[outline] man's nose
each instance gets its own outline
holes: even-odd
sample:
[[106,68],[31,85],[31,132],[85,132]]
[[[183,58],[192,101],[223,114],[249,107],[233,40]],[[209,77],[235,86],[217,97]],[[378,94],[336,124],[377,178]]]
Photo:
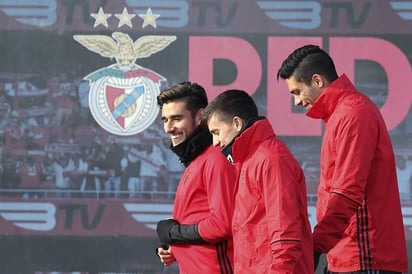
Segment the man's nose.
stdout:
[[167,122],[164,123],[164,128],[165,132],[169,134],[173,132],[174,128],[172,124],[173,123]]
[[217,137],[213,137],[213,146],[220,146],[220,142]]
[[302,101],[299,95],[294,95],[294,100],[295,106],[298,106],[302,104]]

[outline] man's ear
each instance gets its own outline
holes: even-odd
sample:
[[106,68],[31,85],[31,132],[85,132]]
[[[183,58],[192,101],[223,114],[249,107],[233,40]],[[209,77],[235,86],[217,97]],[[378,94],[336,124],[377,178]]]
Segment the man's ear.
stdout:
[[199,126],[201,123],[202,119],[202,115],[204,111],[204,108],[201,108],[196,112],[194,124],[197,126]]
[[240,117],[236,116],[235,116],[232,121],[233,126],[235,129],[235,130],[239,132],[242,131],[245,125],[245,123]]
[[318,88],[323,88],[327,84],[326,81],[326,80],[322,75],[318,74],[313,74],[312,79],[312,85],[313,85]]

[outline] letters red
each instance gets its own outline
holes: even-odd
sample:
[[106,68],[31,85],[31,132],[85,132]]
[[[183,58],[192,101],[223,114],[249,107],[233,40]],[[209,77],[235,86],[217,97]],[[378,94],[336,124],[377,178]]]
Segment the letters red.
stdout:
[[[262,82],[262,60],[254,47],[247,41],[238,37],[215,36],[190,36],[189,41],[189,80],[202,84],[206,89],[211,100],[224,90],[232,88],[243,89],[253,95]],[[412,94],[408,89],[412,84],[411,66],[405,54],[395,45],[383,39],[366,37],[330,37],[328,50],[335,62],[338,74],[345,73],[353,82],[355,74],[355,60],[371,60],[381,65],[387,74],[388,84],[388,95],[385,102],[381,108],[382,113],[389,130],[396,128],[405,118],[411,108]],[[267,46],[267,60],[263,60],[267,65],[267,111],[266,115],[272,124],[277,134],[284,136],[322,136],[322,121],[307,118],[304,113],[292,113],[293,100],[284,81],[276,79],[276,73],[282,62],[293,49],[308,43],[316,44],[322,47],[325,41],[322,37],[268,37]],[[237,78],[227,86],[213,85],[213,59],[226,59],[232,61],[237,67]]]
[[[254,47],[247,41],[243,39],[234,37],[198,36],[191,36],[189,39],[189,77],[190,81],[199,83],[207,90],[209,101],[213,100],[220,93],[227,89],[242,89],[252,94],[257,90],[261,82],[262,74],[262,64],[259,55]],[[224,86],[217,86],[213,84],[213,59],[227,59],[235,63],[237,67],[237,77],[234,82]]]

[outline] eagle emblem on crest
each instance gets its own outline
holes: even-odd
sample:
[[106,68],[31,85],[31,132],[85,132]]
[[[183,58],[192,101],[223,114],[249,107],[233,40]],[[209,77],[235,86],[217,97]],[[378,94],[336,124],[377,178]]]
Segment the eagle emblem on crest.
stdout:
[[102,68],[87,75],[84,79],[89,80],[90,85],[89,98],[89,106],[92,114],[98,124],[111,133],[124,136],[133,135],[141,132],[151,125],[157,116],[159,110],[157,106],[156,98],[160,91],[159,89],[161,82],[166,80],[164,77],[153,71],[135,64],[137,59],[146,58],[162,50],[176,40],[176,36],[165,36],[149,35],[143,36],[134,41],[130,37],[129,35],[121,32],[114,32],[111,37],[103,35],[74,35],[73,39],[91,51],[97,53],[103,57],[115,59],[116,63],[107,67]]
[[176,40],[176,36],[161,36],[149,35],[140,37],[134,43],[128,34],[117,32],[113,32],[112,37],[101,35],[74,35],[73,38],[89,50],[97,53],[104,57],[115,58],[118,66],[127,66],[131,67],[135,66],[135,60],[148,57],[162,50]]

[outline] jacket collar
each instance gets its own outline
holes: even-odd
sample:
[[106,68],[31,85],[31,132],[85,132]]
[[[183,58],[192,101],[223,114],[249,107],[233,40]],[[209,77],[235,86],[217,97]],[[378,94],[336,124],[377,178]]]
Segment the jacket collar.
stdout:
[[186,167],[199,155],[207,148],[212,144],[212,136],[208,130],[200,126],[199,126],[186,140],[174,147],[171,144],[170,148],[179,158],[181,163],[183,163]]
[[251,151],[256,147],[264,140],[271,136],[275,136],[273,129],[267,118],[262,117],[262,119],[255,121],[249,128],[245,129],[235,141],[233,145],[233,156],[234,162],[236,162],[244,159],[248,154]]
[[259,116],[255,116],[257,117],[250,118],[246,123],[245,129],[236,136],[233,139],[227,146],[226,145],[222,151],[223,154],[229,162],[233,164],[234,162],[233,158],[233,154],[232,149],[233,151],[233,145],[236,140],[244,131],[250,127],[257,121],[264,119],[266,117]]
[[350,91],[356,90],[351,82],[344,73],[339,78],[332,82],[322,93],[314,103],[312,107],[309,110],[306,115],[312,118],[321,119],[327,122],[329,118],[334,111],[340,99],[346,95]]

